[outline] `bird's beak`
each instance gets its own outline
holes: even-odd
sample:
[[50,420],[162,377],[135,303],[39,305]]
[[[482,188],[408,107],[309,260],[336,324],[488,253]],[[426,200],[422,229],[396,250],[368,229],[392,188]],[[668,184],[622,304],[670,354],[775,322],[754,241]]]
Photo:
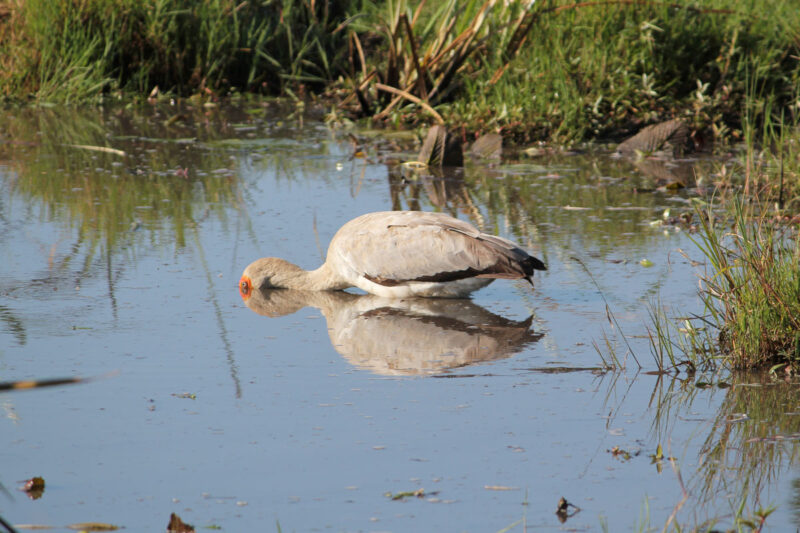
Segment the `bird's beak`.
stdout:
[[243,275],[239,282],[239,290],[241,298],[246,301],[251,296],[253,291],[253,287],[252,282],[249,276]]

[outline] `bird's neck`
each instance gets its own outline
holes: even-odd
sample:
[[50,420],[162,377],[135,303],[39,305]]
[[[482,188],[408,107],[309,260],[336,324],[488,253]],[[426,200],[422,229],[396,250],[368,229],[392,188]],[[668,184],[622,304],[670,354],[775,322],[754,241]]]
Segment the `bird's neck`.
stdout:
[[321,267],[315,270],[307,271],[298,267],[285,273],[281,280],[281,287],[288,289],[311,291],[339,290],[346,288],[350,285],[345,283],[335,275],[327,265],[323,264]]

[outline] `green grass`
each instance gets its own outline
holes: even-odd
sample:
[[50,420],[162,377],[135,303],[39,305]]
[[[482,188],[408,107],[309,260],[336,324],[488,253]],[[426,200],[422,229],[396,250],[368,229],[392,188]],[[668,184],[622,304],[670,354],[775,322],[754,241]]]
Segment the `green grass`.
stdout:
[[[749,2],[709,1],[677,9],[666,3],[592,3],[560,10],[550,2],[541,4],[527,42],[515,58],[485,58],[485,71],[465,78],[464,95],[450,106],[455,121],[477,122],[485,129],[502,129],[526,141],[544,137],[565,143],[587,138],[614,136],[637,129],[640,125],[680,116],[710,137],[741,135],[741,117],[750,78],[758,81],[761,98],[750,103],[761,108],[769,101],[775,114],[790,107],[797,97],[798,61],[791,57],[797,54],[800,16],[794,2]],[[506,72],[495,84],[490,76],[503,60],[509,62]]]
[[701,294],[710,321],[720,330],[719,347],[727,354],[733,368],[747,368],[778,364],[796,364],[800,359],[800,244],[796,226],[784,224],[755,205],[748,206],[739,197],[733,201],[733,228],[715,227],[712,216],[704,218],[698,245],[708,261],[710,271],[704,276]]
[[[350,94],[345,103],[357,95],[359,111],[378,120],[389,120],[399,123],[417,122],[428,117],[419,115],[415,110],[422,108],[439,123],[453,121],[441,117],[431,107],[457,99],[466,77],[479,70],[485,75],[492,74],[481,66],[480,56],[490,54],[497,64],[507,50],[516,50],[514,37],[525,24],[525,15],[534,9],[521,2],[495,3],[473,0],[459,2],[452,0],[439,4],[401,0],[390,0],[373,7],[364,19],[355,21],[351,28],[351,35],[360,69],[353,68],[345,90]],[[375,41],[376,37],[379,44],[366,47],[361,41]]]
[[0,76],[0,94],[17,99],[32,95],[41,100],[69,102],[92,100],[103,94],[125,92],[147,96],[154,87],[180,95],[196,93],[222,95],[235,91],[270,93],[291,91],[293,87],[323,85],[333,76],[331,69],[344,48],[345,34],[334,30],[346,17],[344,6],[351,2],[305,2],[301,0],[260,1],[211,0],[203,2],[184,0],[89,0],[78,2],[63,0],[18,0],[11,4],[11,14],[2,25],[3,40],[0,49],[4,56],[5,75]]
[[737,195],[730,202],[731,216],[722,218],[710,208],[697,211],[702,223],[694,239],[705,260],[705,270],[700,275],[699,295],[704,306],[701,314],[675,320],[667,317],[667,312],[659,305],[652,305],[650,327],[652,352],[660,369],[673,370],[684,364],[689,372],[723,366],[735,369],[764,368],[785,368],[796,372],[800,359],[800,237],[797,224],[789,222],[764,205]]
[[0,13],[0,92],[5,98],[81,102],[109,95],[147,95],[155,86],[174,95],[223,95],[239,91],[302,96],[311,91],[327,91],[348,111],[392,124],[427,124],[440,120],[467,133],[498,130],[522,143],[534,140],[569,143],[589,138],[618,137],[633,132],[643,125],[674,117],[684,118],[705,139],[736,141],[744,137],[743,120],[747,114],[760,125],[795,122],[800,74],[800,12],[792,0],[711,0],[678,6],[664,2],[524,2],[451,1],[443,3],[405,0],[320,2],[309,0],[145,0],[8,0],[6,17]]
[[[697,141],[736,141],[742,139],[745,108],[751,108],[760,124],[797,114],[800,38],[800,15],[793,1],[752,0],[746,3],[718,0],[683,5],[661,2],[538,2],[529,7],[522,2],[488,4],[477,0],[443,4],[437,10],[423,2],[393,1],[380,4],[352,26],[358,41],[370,40],[373,46],[359,46],[359,68],[352,68],[347,89],[352,110],[395,124],[430,122],[430,114],[420,102],[432,105],[447,124],[470,132],[501,131],[521,142],[545,139],[564,144],[591,138],[619,137],[636,131],[643,125],[676,117],[682,118],[701,134]],[[380,85],[389,85],[407,93],[387,96]]]
[[652,353],[660,370],[672,372],[683,366],[688,372],[703,371],[721,366],[737,369],[763,368],[782,369],[795,373],[800,359],[800,249],[800,136],[797,116],[776,104],[775,95],[764,87],[767,76],[748,74],[741,120],[744,149],[732,165],[721,165],[712,176],[717,188],[717,205],[698,203],[694,214],[699,223],[694,241],[705,259],[699,293],[704,308],[698,316],[667,317],[675,311],[663,308],[659,302],[651,304],[649,327]]

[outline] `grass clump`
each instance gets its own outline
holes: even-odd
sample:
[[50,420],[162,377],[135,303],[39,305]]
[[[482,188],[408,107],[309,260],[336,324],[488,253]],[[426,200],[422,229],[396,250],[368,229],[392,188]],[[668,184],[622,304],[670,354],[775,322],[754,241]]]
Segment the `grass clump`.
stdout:
[[721,167],[714,177],[726,214],[720,219],[719,208],[707,203],[705,209],[697,208],[698,230],[694,241],[705,258],[705,272],[701,275],[699,295],[704,309],[702,316],[670,320],[659,301],[651,305],[649,327],[652,354],[660,371],[669,372],[684,366],[688,373],[716,368],[720,364],[733,369],[785,369],[789,374],[797,373],[800,362],[800,214],[800,131],[796,117],[783,110],[780,117],[775,116],[771,97],[765,98],[764,79],[754,78],[748,81],[742,116],[745,150],[734,165]]
[[702,222],[696,242],[706,261],[706,271],[701,275],[699,295],[704,307],[703,315],[684,319],[678,324],[667,319],[658,307],[651,307],[651,322],[655,325],[651,334],[652,345],[656,360],[669,361],[672,368],[685,363],[689,370],[701,367],[717,366],[718,362],[733,369],[767,368],[771,366],[773,370],[784,366],[795,372],[800,362],[800,234],[798,226],[766,211],[761,204],[736,197],[731,201],[732,220],[723,222],[717,219],[712,211],[700,213]]
[[703,278],[702,298],[710,320],[720,332],[719,345],[734,368],[750,368],[773,364],[795,364],[800,362],[800,241],[796,225],[787,225],[763,212],[755,212],[757,205],[746,206],[741,198],[733,200],[733,227],[727,232],[715,227],[712,216],[704,217],[698,245],[707,259],[710,270]]
[[414,3],[404,0],[388,0],[381,5],[373,5],[364,18],[351,24],[351,41],[353,48],[353,65],[346,89],[351,93],[344,103],[357,96],[360,113],[380,120],[391,119],[402,122],[417,122],[418,116],[401,109],[408,103],[419,105],[442,124],[446,121],[432,108],[459,97],[464,78],[482,68],[476,55],[492,55],[494,64],[500,64],[506,52],[516,51],[521,43],[521,35],[529,29],[528,15],[533,11],[533,4],[522,2],[495,2],[480,0],[457,1],[451,0],[437,4],[422,1]]

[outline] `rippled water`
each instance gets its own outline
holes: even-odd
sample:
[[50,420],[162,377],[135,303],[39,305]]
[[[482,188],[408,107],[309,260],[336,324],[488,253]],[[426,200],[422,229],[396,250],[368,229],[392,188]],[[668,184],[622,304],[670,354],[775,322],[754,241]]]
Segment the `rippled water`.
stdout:
[[[665,214],[690,213],[689,199],[706,194],[690,170],[611,159],[607,153],[509,155],[501,162],[470,162],[464,170],[441,177],[409,175],[399,163],[415,158],[411,135],[330,128],[315,116],[255,103],[207,108],[5,109],[0,124],[0,377],[5,381],[63,376],[103,376],[86,384],[0,394],[0,514],[11,523],[62,527],[79,522],[107,522],[135,531],[164,530],[172,512],[199,528],[213,525],[228,531],[495,531],[510,529],[636,530],[642,523],[660,529],[678,505],[677,521],[690,526],[714,518],[729,527],[742,500],[747,518],[759,507],[778,506],[766,523],[776,531],[797,527],[793,502],[800,499],[795,472],[800,405],[796,385],[762,376],[704,378],[715,386],[697,388],[695,379],[648,375],[655,367],[645,336],[648,304],[658,299],[683,313],[698,311],[694,260],[701,260],[684,227],[658,224]],[[519,242],[548,264],[532,291],[525,282],[497,281],[465,301],[389,302],[358,294],[268,293],[243,304],[236,287],[242,269],[255,257],[278,255],[309,269],[318,265],[331,236],[346,221],[365,212],[400,208],[444,211]],[[624,372],[603,372],[595,342],[607,356],[606,337],[628,366]],[[15,488],[32,476],[44,476],[47,488],[38,500]],[[562,495],[572,504],[565,521],[554,512]],[[677,464],[651,459],[659,445]],[[690,186],[677,192],[665,187],[678,181]],[[702,176],[723,163],[706,161]],[[644,368],[640,373],[626,341]],[[625,335],[608,321],[611,312]]]

